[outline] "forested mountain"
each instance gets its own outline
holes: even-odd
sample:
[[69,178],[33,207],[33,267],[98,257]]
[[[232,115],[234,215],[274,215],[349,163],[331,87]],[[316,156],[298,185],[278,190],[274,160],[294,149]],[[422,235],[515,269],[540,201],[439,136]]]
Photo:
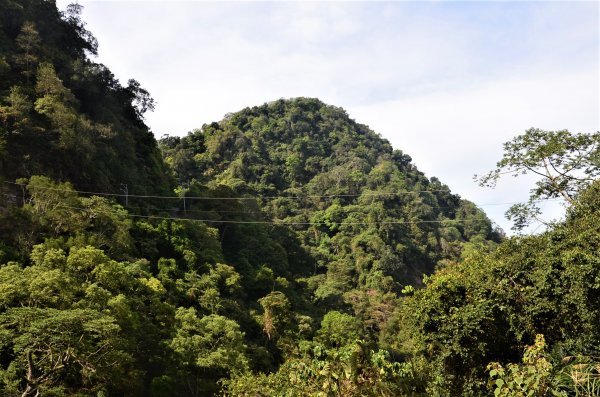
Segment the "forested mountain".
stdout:
[[533,170],[543,175],[528,204],[511,210],[521,225],[534,215],[540,199],[565,195],[569,206],[567,219],[537,236],[504,238],[479,208],[450,191],[448,187],[418,171],[411,158],[337,108],[309,98],[280,100],[233,113],[184,137],[164,137],[158,144],[142,118],[154,105],[148,93],[133,80],[123,87],[106,67],[90,60],[98,45],[79,17],[79,5],[62,13],[48,0],[0,1],[0,396],[459,396],[596,396],[600,394],[600,253],[599,211],[600,135],[530,130],[505,146],[505,157],[481,183],[487,183],[506,173]]
[[44,174],[59,180],[72,181],[80,190],[109,191],[118,190],[121,184],[127,184],[130,193],[169,193],[170,183],[152,134],[143,122],[143,113],[155,106],[148,93],[134,80],[130,80],[127,86],[122,86],[104,65],[93,62],[89,56],[97,53],[97,42],[79,18],[81,6],[71,5],[66,13],[59,12],[52,1],[28,0],[22,1],[0,0],[0,15],[0,173],[8,179]]
[[[311,259],[314,273],[309,283],[316,288],[315,294],[321,299],[337,296],[358,286],[379,289],[389,288],[396,283],[419,283],[422,275],[431,273],[436,265],[442,261],[458,258],[464,242],[498,241],[499,236],[484,213],[473,204],[454,194],[436,178],[429,179],[415,167],[410,157],[399,150],[393,150],[389,143],[367,127],[352,120],[343,109],[327,105],[316,99],[298,98],[289,100],[280,100],[227,115],[221,122],[206,125],[182,138],[165,136],[160,142],[167,162],[175,172],[175,176],[186,196],[200,196],[204,187],[228,186],[232,194],[243,196],[244,200],[254,198],[263,212],[262,217],[252,218],[215,213],[211,219],[256,219],[277,220],[278,224],[289,225]],[[188,199],[188,209],[208,210],[211,206],[198,200]]]

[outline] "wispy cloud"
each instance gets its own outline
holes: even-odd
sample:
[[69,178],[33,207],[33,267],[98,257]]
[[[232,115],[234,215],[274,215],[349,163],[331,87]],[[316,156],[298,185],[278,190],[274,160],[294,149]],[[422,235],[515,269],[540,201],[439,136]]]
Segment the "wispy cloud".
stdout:
[[[100,2],[84,1],[84,18],[100,41],[100,59],[123,80],[134,76],[152,93],[159,105],[147,120],[156,135],[181,134],[222,117],[226,113],[282,97],[310,96],[347,109],[352,117],[368,125],[410,155],[428,175],[436,175],[461,194],[478,202],[505,201],[506,196],[527,195],[524,185],[508,186],[505,192],[484,193],[470,180],[473,173],[490,169],[500,155],[501,143],[531,126],[550,129],[566,128],[587,132],[599,129],[599,5],[595,2],[323,2]],[[492,212],[498,223],[503,218]]]

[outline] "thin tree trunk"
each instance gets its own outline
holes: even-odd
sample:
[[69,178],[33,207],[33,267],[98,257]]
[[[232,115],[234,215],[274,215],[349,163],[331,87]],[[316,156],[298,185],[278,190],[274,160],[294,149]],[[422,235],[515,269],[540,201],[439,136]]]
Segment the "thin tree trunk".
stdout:
[[27,357],[28,368],[27,371],[27,385],[25,390],[21,396],[22,397],[38,396],[39,394],[38,388],[35,381],[34,376],[34,366],[33,361],[32,354],[31,350],[28,350],[26,355]]

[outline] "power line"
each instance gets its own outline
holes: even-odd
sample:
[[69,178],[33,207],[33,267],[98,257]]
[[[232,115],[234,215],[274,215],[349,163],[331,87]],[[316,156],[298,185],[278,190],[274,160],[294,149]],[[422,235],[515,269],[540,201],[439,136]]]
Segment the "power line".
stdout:
[[[264,214],[264,212],[260,210],[255,211],[233,210],[208,210],[188,209],[184,209],[183,212],[196,213],[221,213],[244,214]],[[181,209],[177,207],[171,208],[156,208],[140,207],[126,206],[125,209],[150,210],[166,212],[179,211]]]
[[[185,209],[182,211],[189,213],[215,213],[219,214],[223,213],[242,214],[263,214],[266,212],[263,210],[250,211],[242,210],[220,210],[216,209],[212,210],[189,209]],[[124,206],[125,209],[130,210],[149,210],[166,212],[179,211],[182,210],[178,207],[166,208],[153,208],[134,206]],[[491,203],[477,204],[477,207],[496,206],[502,206],[518,204],[523,202],[501,202],[499,203]],[[534,203],[539,203],[551,201],[564,201],[564,199],[560,198],[553,199],[535,200]],[[454,206],[444,206],[438,205],[434,207],[437,208],[445,209],[449,208],[457,208]]]
[[[260,224],[286,226],[300,226],[323,225],[323,222],[285,222],[282,220],[260,221],[219,220],[205,219],[183,218],[168,217],[152,215],[141,215],[128,213],[124,216],[135,218],[152,219],[179,221],[183,221],[209,223],[236,224]],[[464,223],[480,221],[491,221],[487,218],[475,218],[471,219],[457,219],[435,220],[409,221],[386,221],[364,222],[341,222],[341,225],[368,225],[391,224],[424,224],[449,223]],[[58,207],[68,208],[83,211],[90,211],[94,212],[92,209],[62,205],[58,205]],[[97,212],[102,213],[123,215],[123,213],[118,213],[115,211],[103,211],[94,210]],[[0,195],[7,197],[15,198],[17,196],[5,194]],[[532,233],[532,235],[539,229],[540,225]],[[507,205],[512,203],[503,203]]]
[[[220,214],[224,213],[239,214],[264,214],[264,212],[260,210],[255,211],[237,210],[219,210],[215,209],[211,210],[187,209],[183,212],[196,213],[213,213]],[[128,210],[136,209],[139,210],[150,210],[162,212],[166,212],[179,211],[180,209],[176,207],[168,208],[153,208],[134,206],[126,206],[122,207]],[[497,206],[518,204],[522,202],[500,202],[498,203],[490,203],[476,204],[477,207]],[[552,201],[565,201],[561,198],[555,198],[551,199],[543,199],[535,200],[532,202],[538,203]],[[70,192],[75,192],[86,193],[86,192],[64,189],[47,188],[39,187],[42,189],[49,189]],[[454,206],[442,206],[438,205],[437,208],[454,208]],[[15,198],[17,196],[2,194],[3,196]],[[14,183],[15,185],[24,186],[23,184],[18,184]],[[182,199],[182,197],[177,197],[177,199]],[[237,198],[228,198],[232,200]],[[179,220],[183,218],[175,218]],[[217,197],[212,199],[218,199]]]
[[[286,225],[292,226],[303,225],[307,226],[316,225],[323,225],[323,222],[286,222],[282,220],[256,221],[224,220],[185,218],[166,217],[164,216],[130,214],[128,214],[125,216],[132,217],[150,219],[170,220],[177,221],[185,221],[209,223],[245,224],[266,224],[288,226]],[[455,220],[451,219],[443,220],[404,221],[385,221],[363,222],[341,222],[340,225],[366,225],[389,224],[409,224],[432,223],[458,222],[462,223],[480,221],[489,221],[489,218],[472,218],[474,219]],[[77,207],[64,205],[57,205],[57,207],[66,208],[84,211],[91,211],[109,214],[117,214],[117,212],[113,211],[92,210],[88,208]]]
[[[447,189],[418,190],[412,191],[407,190],[403,191],[389,192],[369,192],[357,194],[342,194],[320,195],[288,196],[266,196],[244,197],[217,197],[195,196],[169,196],[147,195],[140,195],[83,191],[71,189],[63,189],[50,187],[30,186],[14,182],[5,181],[4,183],[24,187],[36,189],[70,192],[85,194],[102,196],[146,198],[165,199],[182,200],[186,199],[197,200],[250,200],[273,199],[294,199],[317,198],[324,198],[378,196],[393,196],[405,194],[443,192],[452,193]],[[503,203],[492,203],[480,204],[477,206],[487,206],[500,205],[517,204],[521,202],[507,202]],[[534,202],[555,201],[559,201],[564,199],[558,198],[556,199],[546,199],[534,200]],[[141,208],[139,207],[129,207],[126,205],[127,208]],[[225,211],[212,211],[215,212],[227,212]],[[451,208],[450,206],[439,208]]]
[[[422,190],[408,191],[410,190],[391,192],[376,192],[356,194],[341,194],[319,195],[287,196],[266,196],[244,197],[217,197],[195,196],[185,196],[185,199],[202,200],[247,200],[270,199],[294,199],[317,198],[355,197],[370,196],[391,196],[405,194],[423,193],[444,192],[451,193],[450,189],[432,189],[430,190]],[[14,185],[27,187],[27,188],[58,191],[79,193],[84,194],[103,196],[126,197],[165,199],[175,199],[182,200],[184,196],[170,196],[148,195],[140,195],[116,193],[102,192],[83,191],[72,189],[63,189],[50,187],[34,186],[12,182],[5,181],[4,183]]]
[[[188,209],[183,212],[190,213],[217,214],[245,214],[264,215],[266,211],[256,210],[258,211],[230,210],[208,210]],[[158,212],[167,212],[180,211],[180,209],[176,207],[170,208],[153,208],[134,206],[123,206],[124,209],[129,210],[150,210]],[[490,206],[511,205],[521,203],[519,202],[505,202],[503,203],[489,203],[477,205],[478,207],[483,206]],[[553,201],[559,201],[564,199],[548,199],[544,200],[536,200],[536,202]],[[12,198],[16,198],[16,195],[0,194],[3,196]],[[449,206],[439,206],[436,208],[453,208],[455,207]],[[132,217],[136,215],[130,213]],[[183,219],[181,218],[175,218],[178,219]]]

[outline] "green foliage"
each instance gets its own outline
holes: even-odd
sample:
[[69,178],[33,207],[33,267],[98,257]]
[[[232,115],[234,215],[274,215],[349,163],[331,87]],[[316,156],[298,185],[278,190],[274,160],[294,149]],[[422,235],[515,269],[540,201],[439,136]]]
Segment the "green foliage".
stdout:
[[[158,145],[142,119],[156,104],[135,79],[122,86],[105,66],[88,59],[98,50],[96,41],[80,19],[81,6],[72,5],[60,13],[54,3],[42,0],[0,1],[0,314],[0,395],[156,396],[207,396],[220,393],[239,396],[475,396],[490,394],[490,384],[496,395],[599,395],[600,264],[597,253],[600,245],[600,185],[598,181],[598,135],[530,130],[505,145],[505,157],[479,182],[490,185],[503,173],[535,172],[541,177],[528,203],[510,210],[520,225],[539,212],[534,205],[537,199],[563,197],[569,203],[567,218],[541,235],[504,240],[480,208],[454,194],[435,177],[426,178],[406,155],[340,109],[310,98],[280,100],[234,113],[180,138],[166,136]],[[130,197],[77,192],[117,192],[122,188]],[[174,196],[168,201],[137,196]]]
[[240,274],[236,272],[232,266],[221,264],[217,264],[209,267],[208,273],[200,275],[194,272],[187,273],[185,276],[185,282],[181,282],[187,289],[187,295],[193,297],[197,297],[200,307],[212,314],[224,313],[236,306],[236,302],[231,298],[240,298],[242,291]]
[[243,373],[248,370],[248,360],[245,353],[246,349],[244,342],[244,336],[236,322],[219,315],[213,314],[199,318],[194,308],[187,309],[179,307],[175,316],[176,321],[175,336],[169,342],[169,347],[175,352],[178,362],[178,366],[182,366],[185,370],[183,377],[187,378],[187,384],[199,383],[192,390],[193,394],[215,392],[215,383],[206,385],[205,381],[211,379],[215,381],[230,375]]
[[493,390],[495,396],[586,396],[590,397],[600,395],[600,362],[589,357],[582,356],[576,357],[564,357],[559,364],[555,366],[550,362],[546,344],[542,334],[536,335],[534,345],[526,347],[521,364],[511,363],[504,367],[498,363],[491,363],[488,367],[490,378],[488,387]]
[[101,381],[107,381],[129,362],[129,356],[121,350],[122,342],[118,326],[112,317],[92,311],[78,309],[68,310],[60,310],[25,307],[9,309],[0,316],[0,343],[3,351],[11,350],[12,362],[8,369],[1,372],[2,380],[12,393],[18,392],[13,387],[20,384],[19,378],[24,378],[23,396],[41,394],[50,387],[55,392],[59,390],[66,394],[71,390],[94,391],[94,385]]
[[535,344],[526,348],[523,358],[523,364],[509,364],[506,369],[498,363],[493,363],[488,366],[490,378],[488,387],[493,390],[495,396],[512,396],[516,397],[537,396],[567,396],[553,389],[552,390],[550,375],[552,370],[552,366],[545,356],[545,341],[542,334],[536,336]]
[[562,198],[571,205],[575,195],[586,187],[600,175],[600,132],[589,134],[573,134],[566,130],[556,131],[544,131],[539,129],[531,128],[511,141],[504,144],[504,151],[502,159],[496,164],[497,168],[480,177],[475,176],[480,185],[494,187],[499,178],[504,174],[509,173],[515,177],[525,174],[532,174],[538,178],[536,185],[532,190],[528,202],[512,206],[506,213],[508,219],[514,220],[514,230],[520,230],[529,225],[531,221],[535,219],[539,220],[540,210],[537,200],[551,198]]
[[74,5],[64,13],[59,12],[55,4],[40,0],[28,0],[17,3],[0,2],[0,42],[2,53],[0,69],[0,176],[10,180],[40,174],[71,181],[79,190],[102,191],[114,191],[123,183],[128,183],[131,192],[167,194],[170,189],[170,178],[151,133],[142,121],[143,113],[154,108],[151,96],[136,82],[131,80],[126,87],[122,86],[104,66],[91,61],[87,55],[96,53],[97,43],[79,17],[81,6]]
[[38,61],[38,57],[40,42],[39,34],[34,23],[30,21],[26,21],[23,25],[19,34],[16,39],[16,43],[19,51],[15,56],[15,64],[22,69],[21,72],[27,78],[27,82],[32,77],[34,68]]
[[599,211],[597,195],[600,184],[596,181],[576,198],[567,221],[542,235],[510,239],[501,244],[493,253],[475,250],[470,252],[461,263],[446,268],[428,279],[425,288],[406,299],[401,321],[407,326],[402,343],[415,346],[417,355],[425,358],[430,364],[430,384],[433,388],[437,378],[444,379],[439,387],[458,395],[478,395],[482,393],[485,366],[490,362],[514,362],[519,356],[519,346],[532,342],[536,334],[544,334],[550,349],[577,355],[597,355],[600,338],[597,325],[600,320],[600,308],[595,304],[600,298],[598,257],[594,254],[599,241]]
[[569,356],[562,359],[562,364],[567,363],[559,370],[555,372],[553,379],[553,385],[567,395],[582,396],[600,396],[600,360],[598,357],[580,356]]
[[337,347],[344,346],[359,338],[360,328],[356,318],[348,314],[335,311],[329,311],[323,318],[320,329],[317,334],[319,339],[328,347]]
[[30,213],[32,221],[37,225],[39,235],[51,238],[52,243],[64,247],[92,245],[105,250],[118,257],[123,257],[132,252],[133,244],[130,234],[132,223],[123,207],[117,205],[102,197],[94,196],[87,198],[79,197],[70,183],[56,183],[46,177],[34,176],[27,181],[26,187],[30,195],[28,202],[22,209]]
[[174,351],[180,355],[184,365],[206,370],[210,369],[232,373],[242,372],[246,370],[248,364],[244,354],[243,335],[238,326],[235,322],[219,315],[211,315],[198,318],[195,309],[190,309],[178,308],[175,318],[177,322],[176,333],[170,344]]
[[18,133],[20,129],[29,125],[29,114],[32,109],[33,104],[24,91],[22,87],[18,86],[14,86],[10,88],[9,94],[5,98],[6,106],[0,106],[0,117],[6,129],[11,125],[14,129],[10,132],[14,133]]
[[266,296],[258,300],[263,309],[262,323],[263,325],[263,331],[269,340],[283,333],[283,331],[289,324],[291,320],[290,315],[290,303],[285,294],[279,291],[273,291]]
[[[384,290],[396,282],[418,284],[423,273],[430,273],[440,261],[459,258],[462,244],[470,240],[481,242],[498,238],[485,214],[470,203],[453,194],[435,178],[429,180],[411,164],[409,157],[391,148],[390,144],[365,126],[352,121],[343,110],[310,98],[298,98],[290,100],[280,100],[231,114],[220,122],[206,125],[183,138],[165,137],[160,141],[165,161],[172,166],[182,190],[193,190],[202,185],[214,190],[228,188],[233,195],[267,196],[272,198],[259,200],[256,211],[259,217],[231,212],[232,204],[225,215],[217,215],[214,219],[247,221],[252,220],[275,219],[282,223],[298,223],[293,232],[309,257],[308,268],[294,267],[289,258],[274,259],[278,247],[272,247],[273,236],[264,235],[263,227],[222,225],[219,229],[225,234],[224,247],[227,260],[237,264],[247,260],[252,267],[265,264],[282,276],[295,275],[306,276],[310,268],[327,277],[313,293],[320,299],[339,300],[344,292],[360,286]],[[215,204],[187,204],[188,212],[217,210]],[[245,249],[249,246],[264,252],[257,260]],[[241,204],[253,203],[246,197]],[[283,245],[284,251],[293,248]]]
[[386,352],[369,350],[360,340],[340,348],[327,350],[322,346],[317,344],[307,347],[301,357],[289,360],[274,374],[254,376],[246,375],[237,377],[225,382],[225,395],[238,396],[313,396],[317,397],[334,396],[399,396],[402,389],[401,380],[406,374],[406,368],[398,363],[389,362],[389,356]]

